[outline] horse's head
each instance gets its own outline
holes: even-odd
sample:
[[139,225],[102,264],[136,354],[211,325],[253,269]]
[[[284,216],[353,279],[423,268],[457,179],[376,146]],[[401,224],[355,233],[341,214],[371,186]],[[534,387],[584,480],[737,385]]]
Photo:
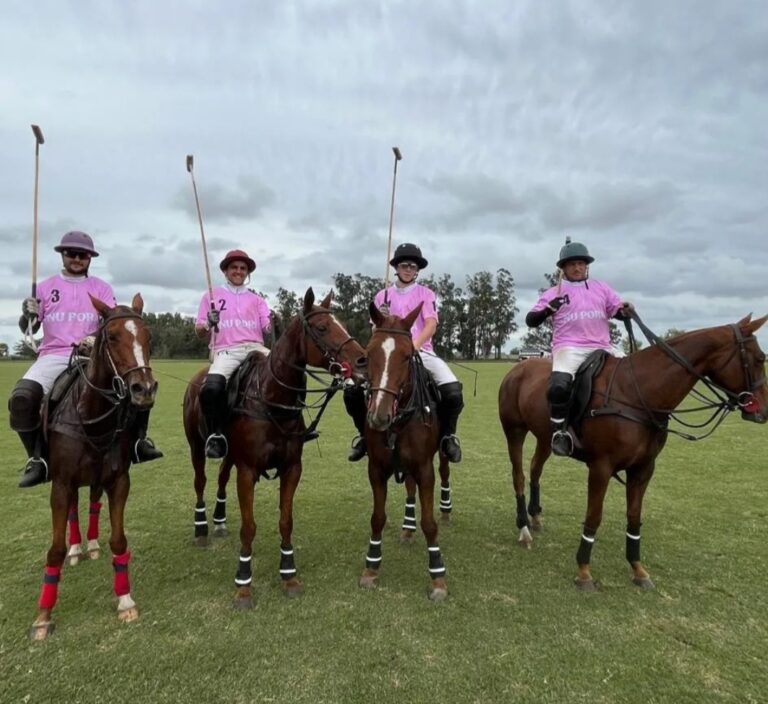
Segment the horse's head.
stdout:
[[422,302],[404,318],[384,315],[372,302],[369,307],[371,319],[375,327],[366,349],[368,357],[368,375],[370,386],[370,396],[367,419],[369,425],[373,430],[383,431],[389,428],[397,413],[397,406],[404,388],[410,380],[410,363],[415,351],[411,335],[411,327],[421,311]]
[[112,375],[112,390],[117,398],[121,399],[130,394],[131,403],[138,407],[149,408],[153,406],[158,384],[154,379],[150,365],[150,333],[141,315],[143,308],[143,300],[140,294],[135,294],[130,307],[121,305],[112,308],[100,300],[91,296],[92,304],[103,319],[96,336],[92,358],[94,362],[106,365],[106,373]]
[[365,351],[355,339],[351,337],[346,329],[330,310],[333,294],[332,290],[319,305],[315,305],[315,296],[311,286],[305,293],[302,310],[299,316],[307,342],[306,349],[306,361],[308,365],[323,368],[359,383],[364,381],[367,364]]
[[729,341],[712,360],[712,369],[707,371],[707,375],[715,382],[735,395],[744,420],[760,423],[768,422],[768,390],[765,373],[765,356],[753,334],[768,320],[768,315],[752,321],[750,314],[734,325],[728,326]]

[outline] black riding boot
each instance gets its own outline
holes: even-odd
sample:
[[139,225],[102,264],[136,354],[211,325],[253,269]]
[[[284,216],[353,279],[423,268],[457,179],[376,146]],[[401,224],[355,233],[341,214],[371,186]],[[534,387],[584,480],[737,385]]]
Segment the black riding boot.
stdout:
[[47,462],[41,456],[42,442],[40,427],[41,423],[40,410],[43,397],[43,388],[38,382],[27,379],[21,379],[16,385],[10,397],[8,405],[10,413],[10,425],[18,434],[28,454],[28,459],[24,468],[24,473],[18,487],[25,488],[46,482],[50,479]]
[[453,463],[459,463],[462,458],[462,453],[460,443],[456,433],[458,419],[464,406],[461,381],[446,383],[439,386],[440,400],[438,407],[438,412],[441,428],[441,439],[440,448],[442,453]]
[[348,457],[349,462],[355,462],[359,461],[366,456],[367,452],[365,437],[365,422],[367,411],[367,407],[363,388],[359,386],[352,386],[344,389],[343,395],[345,407],[348,414],[352,419],[358,431],[358,435],[353,439],[351,448]]
[[228,453],[228,442],[222,431],[222,426],[226,412],[226,379],[223,375],[215,374],[208,374],[204,381],[200,393],[200,404],[205,423],[207,436],[205,448],[206,457],[213,459],[223,459]]
[[569,456],[573,453],[574,444],[573,439],[567,429],[568,416],[573,378],[570,374],[562,372],[553,372],[550,378],[550,385],[548,391],[548,398],[550,406],[550,416],[552,432],[552,438],[551,445],[553,453],[558,456]]
[[132,461],[136,464],[150,461],[164,457],[163,452],[157,449],[153,441],[147,437],[147,431],[150,411],[146,410],[137,412],[136,423],[138,438],[134,446]]

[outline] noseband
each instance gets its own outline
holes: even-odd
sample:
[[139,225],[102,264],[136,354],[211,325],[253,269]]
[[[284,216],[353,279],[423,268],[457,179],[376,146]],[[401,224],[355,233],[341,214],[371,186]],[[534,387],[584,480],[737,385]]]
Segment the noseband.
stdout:
[[[385,334],[400,335],[408,337],[411,342],[411,353],[409,357],[410,360],[413,356],[414,348],[412,342],[411,332],[400,329],[386,328],[376,328],[372,336],[372,337],[378,334]],[[399,401],[402,394],[402,388],[396,391],[383,386],[372,386],[368,387],[368,394],[380,391],[393,396],[397,402]]]

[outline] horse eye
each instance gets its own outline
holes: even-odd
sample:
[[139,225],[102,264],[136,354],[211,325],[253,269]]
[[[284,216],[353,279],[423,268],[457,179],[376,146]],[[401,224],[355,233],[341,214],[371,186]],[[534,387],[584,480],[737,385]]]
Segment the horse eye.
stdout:
[[317,326],[317,331],[321,333],[323,333],[327,332],[327,328],[328,329],[326,325],[321,324]]

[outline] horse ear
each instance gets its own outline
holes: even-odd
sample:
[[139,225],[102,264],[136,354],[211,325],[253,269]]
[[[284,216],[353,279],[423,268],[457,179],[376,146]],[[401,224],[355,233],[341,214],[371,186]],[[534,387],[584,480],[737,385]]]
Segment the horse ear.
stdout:
[[741,329],[746,329],[747,327],[751,322],[752,313],[749,313],[749,314],[737,322],[736,325]]
[[331,303],[333,299],[333,291],[332,288],[321,303],[320,306],[324,308],[329,309],[331,305]]
[[369,310],[370,318],[373,323],[376,327],[381,327],[384,320],[383,314],[375,304],[372,300],[369,306]]
[[765,324],[768,319],[768,315],[761,318],[751,321],[745,326],[740,324],[740,328],[743,333],[753,333]]
[[309,287],[306,292],[304,298],[304,312],[305,314],[309,313],[312,309],[315,300],[315,296],[312,287]]
[[144,302],[142,297],[140,293],[137,293],[132,300],[131,307],[137,314],[141,315],[143,311]]
[[423,301],[421,301],[408,315],[403,318],[403,322],[405,326],[405,329],[410,330],[413,324],[416,319],[420,314],[423,306]]
[[108,316],[112,309],[105,303],[99,299],[95,297],[89,293],[89,297],[94,307],[99,314],[104,318],[108,317]]

